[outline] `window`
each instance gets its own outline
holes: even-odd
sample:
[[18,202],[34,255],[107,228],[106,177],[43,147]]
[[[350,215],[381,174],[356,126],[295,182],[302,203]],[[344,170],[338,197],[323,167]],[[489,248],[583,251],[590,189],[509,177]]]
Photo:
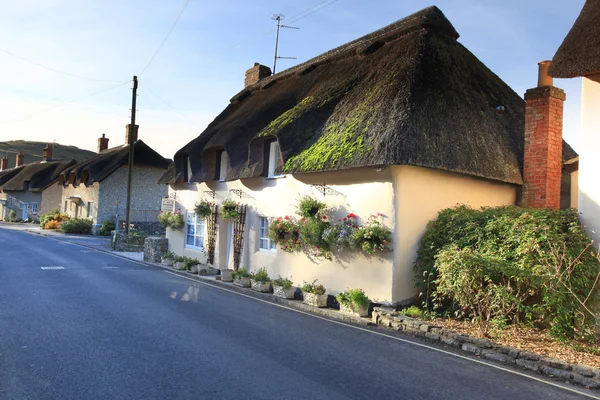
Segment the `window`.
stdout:
[[220,181],[224,181],[226,177],[228,168],[229,159],[227,154],[224,150],[220,152],[219,163],[219,169],[218,180]]
[[68,210],[68,201],[65,200],[64,205],[64,213],[66,214]]
[[277,141],[269,142],[269,146],[268,169],[268,173],[267,177],[271,178],[276,177],[275,170],[279,162],[280,158],[280,151],[279,146]]
[[186,247],[190,247],[194,248],[203,249],[204,245],[204,240],[205,222],[203,218],[199,217],[193,212],[187,211],[186,230]]
[[31,208],[31,212],[32,214],[36,214],[38,211],[38,206],[37,202],[33,202],[31,203],[30,204]]
[[93,202],[88,202],[87,205],[87,218],[92,218],[93,210]]
[[259,234],[259,250],[266,251],[276,251],[276,244],[271,241],[268,236],[269,228],[269,222],[268,218],[260,217]]

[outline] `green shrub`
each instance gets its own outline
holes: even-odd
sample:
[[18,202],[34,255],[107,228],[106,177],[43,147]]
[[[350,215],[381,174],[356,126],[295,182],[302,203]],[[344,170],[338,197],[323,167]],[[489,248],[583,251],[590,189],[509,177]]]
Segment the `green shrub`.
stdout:
[[326,288],[321,284],[317,284],[317,280],[315,278],[315,280],[309,283],[307,282],[303,282],[303,284],[301,288],[302,292],[309,293],[317,294],[320,295],[325,294],[326,290]]
[[115,230],[115,222],[111,220],[108,220],[103,222],[97,232],[98,235],[103,236],[110,236],[111,232]]
[[9,213],[9,222],[16,222],[17,220],[17,214],[15,210],[11,210]]
[[70,220],[62,222],[60,225],[60,230],[65,233],[74,234],[91,234],[93,222],[91,219],[83,219],[75,218]]
[[165,259],[176,260],[174,259],[178,257],[173,253],[174,252],[169,251],[168,251],[161,257]]
[[238,270],[233,272],[232,275],[232,277],[234,280],[240,278],[247,278],[251,276],[245,268],[239,268]]
[[257,272],[249,274],[252,280],[260,282],[265,283],[270,281],[270,278],[265,267],[260,267]]
[[418,307],[414,306],[410,306],[399,311],[400,315],[404,315],[412,318],[423,319],[425,318],[426,314],[423,310]]
[[273,280],[273,285],[282,287],[287,290],[292,288],[293,284],[292,280],[288,278],[279,276],[278,278]]
[[346,291],[338,293],[336,296],[336,299],[340,304],[348,306],[352,306],[355,308],[368,307],[370,303],[370,299],[368,297],[362,289],[347,289]]
[[52,221],[50,220],[55,220],[57,215],[60,215],[60,211],[57,207],[53,209],[44,214],[40,215],[40,227],[44,228],[47,222]]
[[201,263],[199,259],[188,257],[183,257],[183,261],[185,265],[188,270],[191,269],[192,266],[196,265],[200,265]]
[[465,206],[441,211],[436,220],[430,223],[419,248],[415,268],[428,307],[432,302],[441,309],[456,309],[465,317],[479,321],[484,332],[491,326],[526,319],[541,327],[549,327],[552,335],[562,339],[584,336],[590,332],[593,321],[591,310],[598,299],[598,293],[594,289],[600,268],[598,260],[590,248],[590,241],[580,225],[577,213],[572,210],[526,209],[510,206],[474,210]]
[[172,212],[166,211],[160,213],[157,218],[159,223],[164,227],[169,227],[174,230],[179,230],[183,228],[185,224],[185,221],[182,214],[178,211],[174,213]]

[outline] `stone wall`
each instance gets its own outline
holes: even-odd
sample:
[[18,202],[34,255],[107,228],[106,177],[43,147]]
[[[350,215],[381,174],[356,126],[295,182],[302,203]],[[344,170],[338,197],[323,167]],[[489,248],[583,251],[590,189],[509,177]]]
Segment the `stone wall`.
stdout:
[[161,258],[168,250],[168,239],[161,237],[149,237],[145,239],[144,246],[144,261],[159,263],[161,262]]
[[[95,183],[88,186],[81,184],[77,186],[69,185],[62,190],[62,200],[59,208],[61,212],[66,214],[73,218],[88,218],[88,203],[91,203],[91,217],[95,225],[105,221],[103,220],[98,222],[97,217],[99,198],[99,183]],[[70,197],[80,197],[81,201],[77,203],[67,199]]]
[[[162,227],[158,221],[150,222],[138,222],[132,220],[131,222],[136,230],[144,234],[156,236],[164,236],[166,232],[165,227]],[[124,227],[125,223],[125,218],[119,220],[119,226]]]
[[117,231],[116,244],[116,251],[135,252],[140,252],[144,251],[144,243],[147,237],[142,235],[128,235],[122,230]]
[[61,209],[61,204],[63,197],[63,186],[55,182],[55,183],[51,185],[42,191],[41,204],[37,207],[39,207],[39,215],[44,214],[50,211],[55,208]]

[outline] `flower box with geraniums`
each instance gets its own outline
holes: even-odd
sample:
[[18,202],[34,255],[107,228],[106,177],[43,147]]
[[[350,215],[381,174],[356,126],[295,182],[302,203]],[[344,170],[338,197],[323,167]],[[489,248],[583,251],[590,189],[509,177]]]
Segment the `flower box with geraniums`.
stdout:
[[286,215],[285,217],[279,217],[272,221],[269,226],[269,236],[270,240],[279,245],[281,249],[287,252],[294,252],[301,246],[300,233],[300,227],[294,218]]
[[344,313],[352,314],[357,315],[360,317],[367,317],[370,303],[369,299],[362,289],[347,289],[347,290],[336,295],[336,299],[340,305],[340,311]]
[[210,202],[206,200],[201,200],[200,202],[196,203],[194,210],[195,214],[200,217],[205,218],[209,217],[212,213],[212,208],[213,204]]
[[366,225],[358,228],[353,231],[350,240],[351,244],[354,249],[362,251],[365,255],[372,255],[376,253],[384,253],[387,249],[387,245],[391,240],[391,232],[382,222],[383,215],[379,213],[376,215],[371,215]]
[[233,276],[234,270],[230,269],[221,269],[220,271],[221,281],[224,282],[233,282]]
[[250,275],[246,269],[244,268],[240,268],[236,271],[234,271],[232,275],[233,279],[233,284],[239,286],[247,288],[251,287],[251,282]]
[[186,270],[187,268],[185,264],[185,259],[187,258],[180,256],[175,256],[173,259],[173,268],[177,270]]
[[327,307],[327,300],[328,296],[325,288],[322,284],[317,284],[317,280],[310,283],[304,282],[304,283],[301,289],[303,294],[303,303],[310,305],[323,308],[323,307]]
[[318,200],[312,196],[307,195],[301,197],[298,202],[297,209],[297,213],[300,217],[307,218],[315,218],[319,216],[319,214],[324,212],[327,206],[325,203]]
[[279,278],[272,281],[273,285],[273,292],[274,296],[275,296],[287,299],[293,299],[296,289],[297,288],[293,286],[293,282],[288,278],[284,278],[280,276]]
[[173,266],[173,264],[175,256],[172,252],[168,251],[161,257],[161,264],[165,266]]
[[267,293],[271,291],[271,281],[269,277],[265,267],[261,267],[257,272],[250,274],[251,280],[251,288],[255,291]]
[[238,208],[239,204],[234,201],[230,199],[225,199],[222,203],[220,210],[220,217],[225,220],[237,220],[240,214]]

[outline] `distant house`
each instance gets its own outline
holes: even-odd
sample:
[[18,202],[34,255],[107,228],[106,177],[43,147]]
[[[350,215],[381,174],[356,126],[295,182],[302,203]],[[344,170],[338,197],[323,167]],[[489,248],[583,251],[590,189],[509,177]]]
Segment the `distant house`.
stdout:
[[9,169],[5,168],[8,164],[8,159],[3,157],[0,161],[0,219],[8,220],[11,212],[14,211],[16,220],[38,219],[40,215],[60,205],[62,190],[56,184],[62,171],[75,164],[76,160],[52,160],[52,145],[47,145],[43,150],[42,161],[27,164],[23,164],[23,154],[19,153],[16,157],[16,166]]
[[583,223],[588,233],[597,245],[600,241],[600,158],[599,154],[600,144],[600,1],[594,0],[587,0],[578,18],[554,56],[549,69],[549,74],[557,78],[569,78],[582,77],[580,140],[579,177],[578,208]]
[[[430,7],[274,76],[267,67],[256,64],[246,72],[245,88],[233,97],[227,108],[198,136],[175,154],[174,161],[159,182],[169,185],[169,197],[176,199],[175,208],[185,214],[186,226],[182,231],[166,230],[171,252],[206,259],[204,249],[214,248],[214,265],[219,268],[245,267],[254,270],[264,266],[271,277],[291,276],[296,283],[318,279],[332,295],[349,287],[360,287],[376,301],[398,303],[415,296],[413,265],[419,244],[427,225],[440,210],[461,203],[476,207],[520,204],[521,200],[534,207],[558,207],[561,200],[562,161],[571,161],[577,154],[561,140],[557,156],[550,162],[558,167],[558,190],[542,194],[532,186],[523,189],[524,173],[525,152],[537,139],[525,144],[525,101],[458,41],[458,33],[437,7]],[[293,215],[297,197],[311,193],[334,209],[333,218],[341,219],[351,212],[365,220],[372,214],[383,213],[385,225],[393,231],[392,251],[378,258],[353,254],[330,261],[311,258],[302,253],[287,253],[270,243],[267,233],[269,221],[276,216]],[[204,198],[219,204],[227,197],[247,205],[243,243],[237,266],[233,240],[240,228],[218,218],[215,243],[207,242],[212,234],[206,221],[194,213],[194,204]],[[534,181],[546,180],[541,160]],[[543,204],[537,200],[547,196],[549,201]],[[568,208],[571,199],[562,201]]]
[[108,149],[108,139],[104,135],[98,139],[98,154],[85,161],[69,167],[61,173],[58,183],[62,189],[61,211],[72,217],[92,219],[95,227],[106,221],[114,221],[118,215],[119,221],[124,221],[127,192],[129,145],[129,135],[134,134],[134,165],[132,179],[132,207],[131,222],[140,226],[155,226],[163,197],[167,196],[167,190],[164,185],[157,184],[158,178],[164,173],[170,162],[143,142],[137,139],[137,124],[135,131],[127,125],[125,144]]

